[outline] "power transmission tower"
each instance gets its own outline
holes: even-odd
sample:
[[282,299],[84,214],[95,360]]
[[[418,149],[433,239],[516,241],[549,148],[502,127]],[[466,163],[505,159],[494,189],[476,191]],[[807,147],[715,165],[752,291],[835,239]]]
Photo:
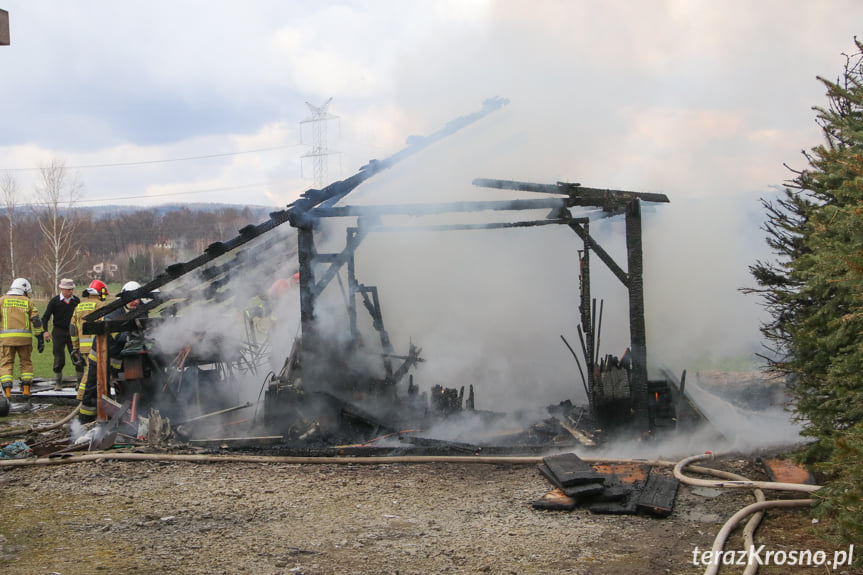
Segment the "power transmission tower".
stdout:
[[328,176],[328,167],[327,156],[331,154],[327,147],[327,121],[339,118],[329,113],[328,108],[333,99],[331,96],[325,103],[319,106],[315,106],[308,102],[304,102],[311,109],[311,115],[304,120],[300,122],[302,136],[302,124],[312,124],[312,148],[309,153],[305,154],[300,158],[312,158],[314,170],[314,184],[319,190],[327,184]]

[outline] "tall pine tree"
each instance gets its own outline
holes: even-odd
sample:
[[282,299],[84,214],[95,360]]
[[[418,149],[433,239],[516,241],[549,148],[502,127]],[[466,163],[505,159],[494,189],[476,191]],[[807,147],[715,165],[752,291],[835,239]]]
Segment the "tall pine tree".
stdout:
[[828,106],[814,108],[826,141],[805,154],[809,166],[787,185],[782,200],[763,203],[767,211],[767,242],[779,259],[775,262],[759,262],[750,268],[764,302],[772,319],[761,328],[774,353],[767,359],[772,370],[787,374],[797,413],[804,422],[804,434],[814,439],[804,454],[807,461],[829,473],[830,483],[818,493],[817,513],[835,520],[836,532],[846,541],[858,543],[863,535],[863,350],[863,44],[855,39],[856,53],[847,57],[843,74],[835,82],[818,77],[827,89]]

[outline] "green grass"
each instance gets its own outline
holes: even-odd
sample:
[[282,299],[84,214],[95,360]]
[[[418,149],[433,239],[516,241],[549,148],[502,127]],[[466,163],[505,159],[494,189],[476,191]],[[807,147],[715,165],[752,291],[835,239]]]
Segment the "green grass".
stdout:
[[[53,380],[53,361],[52,344],[46,342],[44,351],[41,354],[36,351],[36,341],[34,337],[33,342],[33,349],[31,357],[34,369],[34,376],[38,379]],[[64,376],[75,376],[75,371],[67,352],[66,364],[63,370]],[[14,373],[14,379],[20,380],[20,364],[18,359],[16,358]]]
[[764,360],[758,357],[753,354],[748,356],[724,356],[716,357],[708,352],[693,356],[689,363],[688,370],[693,371],[706,371],[710,370],[727,371],[758,371],[764,366]]

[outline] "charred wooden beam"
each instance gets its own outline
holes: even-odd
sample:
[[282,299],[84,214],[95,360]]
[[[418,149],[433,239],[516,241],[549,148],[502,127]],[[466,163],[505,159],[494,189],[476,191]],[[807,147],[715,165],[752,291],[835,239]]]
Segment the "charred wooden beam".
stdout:
[[568,487],[576,485],[597,483],[602,484],[605,480],[605,476],[597,472],[596,469],[573,453],[565,453],[543,458],[543,463],[554,477],[557,485],[564,487]]
[[637,500],[636,507],[639,512],[658,517],[667,517],[672,513],[674,504],[680,481],[674,477],[666,476],[651,472],[644,487]]
[[531,504],[534,509],[550,511],[572,511],[579,504],[576,498],[567,496],[560,488],[556,488],[542,496],[542,497]]
[[366,206],[321,207],[310,210],[311,214],[319,218],[359,216],[407,215],[412,216],[436,215],[448,213],[456,213],[490,211],[518,211],[534,209],[553,210],[558,210],[566,205],[563,200],[555,198],[532,200],[528,199],[497,201],[468,201],[430,204],[426,203],[416,204],[401,204]]
[[[370,231],[379,232],[414,232],[437,231],[458,231],[481,230],[534,227],[549,225],[555,225],[568,224],[573,220],[568,218],[566,219],[552,219],[528,221],[510,222],[500,222],[480,224],[452,224],[430,225],[394,225],[390,226],[378,225],[373,227]],[[587,221],[586,217],[583,221]]]
[[648,384],[646,358],[647,358],[646,333],[643,285],[643,263],[640,202],[636,199],[628,203],[626,211],[626,239],[629,281],[628,291],[629,295],[629,317],[632,360],[630,376],[631,394],[634,423],[644,431],[653,430],[653,423],[650,419],[648,411]]
[[638,199],[651,202],[668,203],[669,199],[665,194],[637,192],[630,191],[592,188],[584,187],[577,183],[571,183],[559,182],[553,185],[495,179],[475,178],[472,183],[477,186],[491,188],[543,193],[568,196],[567,206],[587,206],[600,207],[609,211],[618,211],[631,201]]
[[596,481],[565,486],[563,485],[555,474],[546,464],[540,464],[538,467],[539,472],[553,485],[560,490],[566,495],[577,499],[600,494],[605,489],[603,481]]
[[349,253],[347,260],[347,277],[349,297],[348,304],[349,328],[352,340],[356,341],[359,336],[359,332],[357,324],[357,314],[356,303],[354,295],[357,292],[359,284],[356,277],[355,258],[355,252],[362,238],[359,235],[359,229],[350,226],[346,231],[346,249]]
[[139,319],[125,319],[111,320],[96,322],[86,322],[83,326],[82,330],[84,334],[105,335],[110,333],[134,331],[146,329],[154,327],[165,321],[165,318],[141,318]]
[[399,438],[407,443],[414,445],[428,448],[429,447],[435,448],[440,450],[451,451],[459,453],[465,453],[476,454],[483,450],[480,446],[460,442],[422,437],[410,434],[400,434]]
[[[312,258],[313,264],[324,264],[329,263],[330,265],[321,275],[321,279],[314,285],[312,294],[315,298],[320,295],[323,291],[336,276],[341,268],[343,266],[352,261],[355,253],[363,239],[367,236],[368,232],[364,227],[360,227],[356,233],[351,236],[344,250],[329,257],[321,258],[319,254],[313,253]],[[302,269],[301,271],[301,280],[302,278]]]
[[614,260],[589,234],[586,228],[582,226],[582,222],[574,220],[568,224],[572,230],[580,237],[585,244],[585,247],[593,250],[614,275],[618,278],[625,287],[629,287],[629,278],[627,273],[621,269],[619,265]]

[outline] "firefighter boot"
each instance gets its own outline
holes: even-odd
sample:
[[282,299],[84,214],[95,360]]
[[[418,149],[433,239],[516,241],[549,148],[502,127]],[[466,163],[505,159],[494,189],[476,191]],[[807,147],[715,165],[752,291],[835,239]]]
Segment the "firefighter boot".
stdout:
[[30,388],[31,387],[30,382],[26,383],[22,382],[21,387],[22,397],[25,401],[27,405],[25,409],[28,411],[32,408],[32,404],[31,400],[32,398]]
[[82,405],[79,409],[78,422],[84,425],[92,422],[96,420],[96,412],[95,408],[86,407]]
[[62,372],[59,373],[55,372],[54,375],[55,376],[54,381],[55,381],[54,386],[54,390],[57,391],[62,391],[63,387],[63,377]]
[[10,384],[8,385],[4,385],[3,388],[3,393],[6,398],[10,398],[11,397],[12,385]]

